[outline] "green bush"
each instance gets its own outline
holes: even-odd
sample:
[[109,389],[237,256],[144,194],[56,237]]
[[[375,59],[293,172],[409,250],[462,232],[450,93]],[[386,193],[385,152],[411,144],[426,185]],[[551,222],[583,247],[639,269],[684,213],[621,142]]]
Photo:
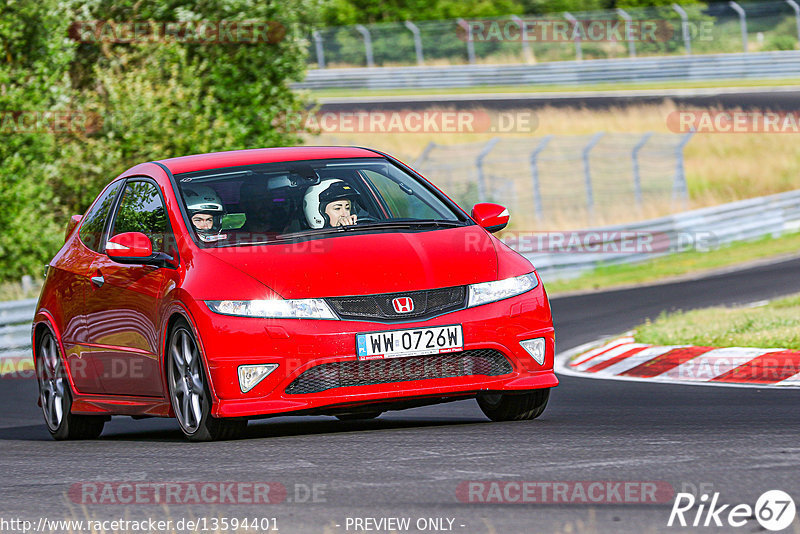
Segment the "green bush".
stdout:
[[764,50],[792,50],[796,49],[798,41],[797,37],[788,35],[772,35],[765,43]]

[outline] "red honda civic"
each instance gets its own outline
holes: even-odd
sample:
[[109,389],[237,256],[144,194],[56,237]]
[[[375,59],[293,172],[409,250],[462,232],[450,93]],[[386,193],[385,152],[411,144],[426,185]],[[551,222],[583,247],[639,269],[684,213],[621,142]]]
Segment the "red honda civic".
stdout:
[[241,434],[250,419],[282,415],[329,415],[344,419],[370,419],[388,411],[475,397],[485,415],[496,421],[532,419],[542,414],[557,379],[553,371],[554,333],[548,297],[531,263],[491,235],[508,225],[508,211],[495,204],[476,204],[469,215],[419,174],[387,154],[365,148],[299,147],[235,151],[182,157],[138,164],[109,183],[84,215],[71,217],[64,246],[51,260],[33,324],[33,348],[43,413],[48,429],[56,439],[96,438],[112,415],[175,417],[189,440],[229,439]]

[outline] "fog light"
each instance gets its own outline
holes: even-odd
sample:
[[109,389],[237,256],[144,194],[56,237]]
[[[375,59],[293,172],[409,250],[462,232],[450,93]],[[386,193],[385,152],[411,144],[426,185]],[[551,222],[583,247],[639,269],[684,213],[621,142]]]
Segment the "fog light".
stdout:
[[245,393],[249,391],[253,388],[278,367],[278,364],[259,364],[255,365],[243,365],[238,367],[238,377],[241,391]]
[[533,339],[521,341],[520,344],[539,365],[543,365],[545,358],[545,338],[536,338]]

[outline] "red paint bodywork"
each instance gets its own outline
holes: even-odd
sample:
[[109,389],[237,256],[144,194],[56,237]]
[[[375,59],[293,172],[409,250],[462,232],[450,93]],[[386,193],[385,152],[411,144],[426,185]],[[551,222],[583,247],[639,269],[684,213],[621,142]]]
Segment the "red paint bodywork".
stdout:
[[[204,301],[265,299],[276,296],[287,298],[315,298],[421,290],[491,281],[531,273],[531,264],[478,225],[429,231],[347,235],[296,243],[221,249],[202,249],[190,237],[166,168],[173,174],[220,167],[280,161],[384,156],[363,148],[301,147],[250,150],[182,157],[135,166],[116,179],[142,175],[154,179],[161,191],[177,241],[177,268],[121,264],[84,246],[77,231],[70,232],[62,249],[52,259],[34,320],[34,356],[38,334],[49,327],[60,343],[74,395],[73,413],[172,416],[165,378],[165,349],[170,321],[178,315],[188,321],[197,336],[213,399],[214,417],[253,417],[422,398],[467,397],[482,391],[510,391],[554,387],[558,382],[553,370],[554,334],[549,302],[541,282],[534,290],[505,300],[450,313],[432,319],[398,324],[336,320],[266,319],[225,316],[211,312]],[[503,352],[512,364],[514,372],[499,377],[469,376],[339,388],[311,394],[289,395],[283,391],[303,371],[320,363],[355,360],[356,333],[453,324],[463,325],[464,349],[493,348]],[[240,364],[279,363],[278,369],[247,393],[241,393],[236,370]],[[539,366],[519,345],[519,341],[536,337],[546,338],[546,360]],[[102,274],[106,282],[99,288],[89,278]]]

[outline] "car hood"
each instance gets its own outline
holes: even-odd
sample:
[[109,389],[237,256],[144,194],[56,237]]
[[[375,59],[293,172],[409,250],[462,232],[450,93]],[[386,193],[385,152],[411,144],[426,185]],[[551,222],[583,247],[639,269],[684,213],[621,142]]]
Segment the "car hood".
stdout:
[[312,298],[385,293],[428,289],[484,282],[497,279],[498,263],[495,246],[488,233],[477,225],[464,227],[415,232],[386,232],[356,233],[292,243],[212,249],[205,249],[206,253],[228,263],[239,270],[263,283],[284,298]]

